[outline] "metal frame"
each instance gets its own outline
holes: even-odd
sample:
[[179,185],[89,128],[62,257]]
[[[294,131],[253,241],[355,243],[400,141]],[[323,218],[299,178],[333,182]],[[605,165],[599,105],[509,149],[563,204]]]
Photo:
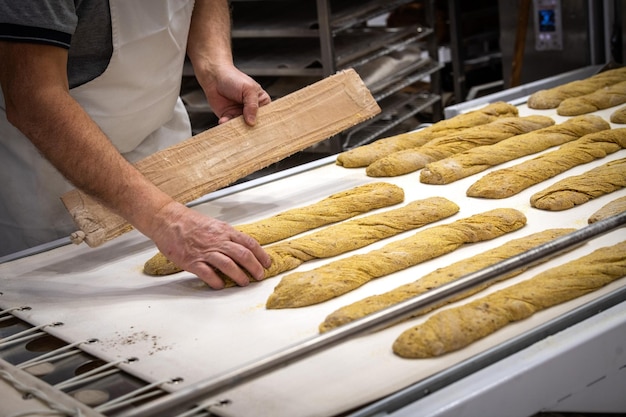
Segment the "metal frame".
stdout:
[[586,78],[598,72],[603,66],[590,66],[586,67],[533,82],[499,92],[445,108],[444,112],[446,120],[459,114],[486,104],[498,101],[505,101],[515,105],[520,104],[526,101],[527,96],[539,90],[549,88],[569,82]]
[[[525,334],[456,366],[354,413],[349,417],[371,417],[385,415],[392,417],[405,417],[419,415],[438,417],[478,416],[487,417],[525,417],[541,411],[598,412],[626,412],[622,384],[613,381],[626,381],[626,352],[614,347],[623,346],[626,330],[626,289],[622,289],[572,311]],[[604,389],[599,396],[585,396],[585,392],[597,385]],[[581,407],[575,400],[576,395],[585,399]],[[610,384],[599,384],[606,379]]]
[[[385,327],[410,317],[413,312],[436,304],[484,283],[492,282],[501,276],[562,252],[601,235],[626,225],[626,212],[619,214],[597,222],[540,246],[444,285],[383,310],[325,333],[234,370],[214,379],[208,379],[154,401],[122,415],[124,417],[146,417],[173,412],[203,398],[209,398],[221,392],[278,369],[356,336]],[[626,290],[622,290],[603,298],[602,303],[590,303],[544,326],[539,327],[494,349],[488,354],[480,355],[481,359],[474,358],[450,369],[442,374],[451,373],[457,378],[464,373],[468,374],[493,361],[509,355],[536,341],[567,327],[591,315],[600,308],[604,309],[626,299]],[[454,379],[441,379],[441,375],[430,379],[427,386],[420,383],[401,393],[384,400],[383,404],[385,408],[392,404],[396,405],[413,401],[415,393],[431,392],[440,384]],[[370,407],[354,416],[376,416],[379,411]]]

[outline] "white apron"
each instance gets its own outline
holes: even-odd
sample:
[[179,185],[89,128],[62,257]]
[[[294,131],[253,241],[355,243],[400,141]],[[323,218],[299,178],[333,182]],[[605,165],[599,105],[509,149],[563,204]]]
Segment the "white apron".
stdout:
[[[179,97],[187,38],[194,0],[110,0],[113,52],[109,65],[103,74],[95,79],[70,91],[71,95],[78,101],[114,144],[129,161],[136,161],[150,154],[187,138],[191,135],[189,118]],[[16,129],[6,121],[6,117],[0,117],[0,256],[8,254],[69,235],[76,227],[60,199],[61,195],[73,188],[38,152],[34,146]],[[0,94],[0,110],[5,111],[4,101]]]

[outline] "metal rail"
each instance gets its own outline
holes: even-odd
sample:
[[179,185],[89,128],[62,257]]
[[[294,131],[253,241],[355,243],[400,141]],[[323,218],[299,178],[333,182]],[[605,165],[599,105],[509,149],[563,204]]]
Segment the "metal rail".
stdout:
[[119,417],[141,417],[171,415],[189,408],[193,403],[207,399],[223,391],[309,356],[321,350],[338,344],[352,337],[386,327],[410,317],[412,313],[453,297],[457,294],[484,283],[491,282],[503,275],[535,263],[545,258],[554,256],[599,236],[626,225],[626,211],[584,227],[576,231],[480,270],[466,275],[457,280],[363,318],[264,357],[211,379],[207,379],[123,414]]

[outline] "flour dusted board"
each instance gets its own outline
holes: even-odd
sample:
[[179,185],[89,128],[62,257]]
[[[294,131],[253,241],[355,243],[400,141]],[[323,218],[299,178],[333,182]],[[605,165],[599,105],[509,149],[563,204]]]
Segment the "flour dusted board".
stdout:
[[[246,125],[241,116],[221,125],[212,128],[178,144],[151,155],[136,164],[137,169],[166,193],[181,203],[187,203],[233,182],[374,116],[381,111],[378,105],[358,75],[354,70],[345,70],[281,98],[259,109],[257,125],[251,127]],[[130,230],[130,226],[122,219],[80,191],[74,190],[62,195],[62,200],[85,236],[85,240],[90,246],[95,247]]]

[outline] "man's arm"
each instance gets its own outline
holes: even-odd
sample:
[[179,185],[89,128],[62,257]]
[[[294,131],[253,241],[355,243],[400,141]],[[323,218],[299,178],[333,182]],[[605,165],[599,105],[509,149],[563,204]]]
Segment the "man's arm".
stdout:
[[196,0],[193,13],[188,42],[187,53],[192,63],[196,77],[204,91],[211,107],[222,123],[243,114],[245,120],[250,126],[255,124],[257,111],[260,106],[268,104],[271,100],[269,96],[256,81],[240,71],[234,66],[231,47],[230,28],[230,12],[227,0]]
[[253,239],[238,232],[223,222],[202,215],[174,201],[150,182],[125,160],[80,105],[70,96],[66,72],[67,50],[53,46],[23,43],[0,42],[0,82],[5,100],[7,117],[71,183],[97,199],[123,217],[138,230],[153,240],[165,255],[185,269],[195,274],[214,288],[220,288],[224,285],[213,269],[221,270],[241,285],[247,285],[248,279],[240,265],[256,278],[263,278],[263,266],[269,266],[269,257]]

